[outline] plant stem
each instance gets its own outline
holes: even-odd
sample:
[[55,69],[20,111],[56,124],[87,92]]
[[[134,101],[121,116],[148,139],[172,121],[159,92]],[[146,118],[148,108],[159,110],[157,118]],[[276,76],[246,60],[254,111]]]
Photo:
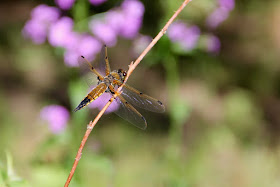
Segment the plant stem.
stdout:
[[92,130],[104,113],[109,106],[118,95],[121,94],[121,90],[123,86],[127,81],[129,77],[137,66],[148,52],[166,32],[168,28],[178,15],[191,0],[185,0],[182,4],[169,20],[163,28],[142,53],[140,55],[133,64],[133,62],[130,63],[126,78],[124,81],[123,85],[119,87],[117,91],[107,103],[104,107],[99,113],[94,120],[88,124],[86,132],[83,138],[80,146],[78,151],[72,168],[65,184],[64,187],[68,187],[70,183],[75,171],[79,161],[81,159],[82,151],[89,136]]

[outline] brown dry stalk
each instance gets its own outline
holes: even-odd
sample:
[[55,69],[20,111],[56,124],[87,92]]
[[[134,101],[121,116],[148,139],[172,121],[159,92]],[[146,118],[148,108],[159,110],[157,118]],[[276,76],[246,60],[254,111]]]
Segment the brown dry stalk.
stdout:
[[119,87],[117,91],[107,103],[104,107],[99,113],[94,120],[95,121],[92,121],[88,124],[86,132],[83,138],[80,146],[78,151],[73,165],[64,187],[68,187],[73,176],[77,166],[82,154],[82,151],[87,140],[92,130],[104,113],[109,106],[120,93],[121,95],[121,90],[123,86],[127,81],[129,77],[137,66],[148,52],[166,32],[168,28],[178,15],[191,0],[185,0],[182,4],[169,20],[163,28],[142,53],[140,55],[136,60],[135,62],[130,63],[126,78],[123,85]]

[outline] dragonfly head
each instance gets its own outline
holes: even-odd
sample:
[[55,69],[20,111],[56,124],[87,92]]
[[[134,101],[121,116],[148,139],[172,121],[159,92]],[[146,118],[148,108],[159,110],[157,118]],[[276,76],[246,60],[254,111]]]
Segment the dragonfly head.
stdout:
[[122,69],[118,69],[118,73],[122,81],[124,81],[125,77],[127,76],[127,72]]

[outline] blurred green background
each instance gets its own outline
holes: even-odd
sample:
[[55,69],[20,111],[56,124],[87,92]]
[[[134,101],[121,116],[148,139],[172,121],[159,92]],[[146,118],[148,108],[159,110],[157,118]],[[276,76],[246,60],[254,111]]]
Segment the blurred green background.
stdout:
[[[209,30],[205,25],[205,20],[217,3],[204,0],[195,0],[188,5],[178,17],[181,21],[200,26],[201,34],[211,32],[220,38],[221,46],[220,54],[212,55],[199,47],[187,52],[178,51],[165,35],[142,61],[130,78],[128,83],[138,89],[162,101],[167,109],[163,114],[141,111],[148,123],[148,128],[144,132],[114,114],[104,115],[93,130],[88,141],[70,186],[178,186],[203,187],[214,186],[247,187],[280,186],[280,97],[280,2],[276,0],[267,1],[255,0],[236,0],[234,9],[226,20],[214,30]],[[54,187],[64,185],[73,163],[77,151],[89,121],[94,119],[97,114],[96,110],[85,109],[77,113],[71,112],[88,91],[86,85],[79,77],[78,69],[65,66],[61,49],[56,49],[47,43],[37,45],[23,38],[21,32],[34,6],[44,3],[55,7],[54,1],[11,1],[5,0],[0,2],[0,175],[0,186],[50,186]],[[154,37],[182,2],[173,0],[153,1],[144,0],[145,12],[140,33]],[[52,134],[46,123],[40,117],[40,111],[43,107],[52,104],[62,105],[68,109],[71,117],[64,132],[59,134]],[[127,69],[127,65],[137,56],[127,54],[134,41],[119,38],[115,47],[109,48],[109,56],[112,69]],[[89,15],[105,12],[123,2],[115,0],[106,2],[96,8],[85,2]],[[79,13],[77,1],[73,8],[65,13],[71,17]]]

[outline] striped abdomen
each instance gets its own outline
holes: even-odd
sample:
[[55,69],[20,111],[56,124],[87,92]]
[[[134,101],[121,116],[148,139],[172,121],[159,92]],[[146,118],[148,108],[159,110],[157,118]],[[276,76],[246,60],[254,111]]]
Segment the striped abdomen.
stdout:
[[81,103],[74,109],[74,113],[75,112],[83,108],[89,104],[91,102],[96,99],[101,95],[104,93],[107,88],[107,87],[105,83],[102,83],[98,85],[81,101]]

